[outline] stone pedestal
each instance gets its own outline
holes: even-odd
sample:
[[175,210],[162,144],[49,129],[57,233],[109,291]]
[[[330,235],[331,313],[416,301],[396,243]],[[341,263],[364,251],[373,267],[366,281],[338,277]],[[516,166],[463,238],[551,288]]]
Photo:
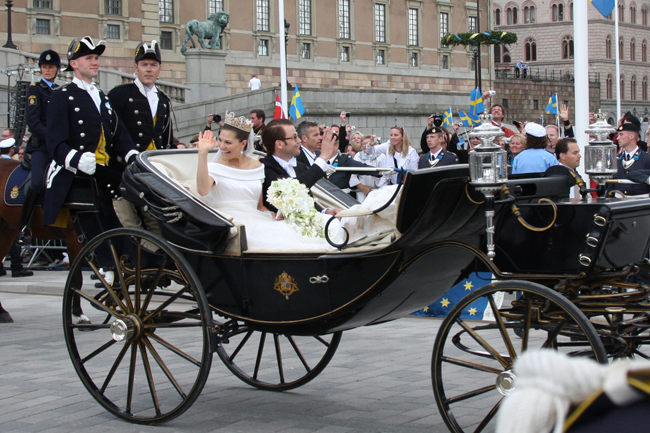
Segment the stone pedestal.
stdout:
[[186,64],[186,86],[190,87],[190,91],[186,95],[186,103],[190,103],[219,98],[227,96],[228,92],[226,84],[225,59],[228,52],[196,48],[198,49],[189,49],[184,53]]

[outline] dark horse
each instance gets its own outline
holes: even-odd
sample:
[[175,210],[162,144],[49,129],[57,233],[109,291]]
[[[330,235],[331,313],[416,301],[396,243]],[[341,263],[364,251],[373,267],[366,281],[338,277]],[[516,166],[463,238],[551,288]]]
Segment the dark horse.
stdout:
[[[4,193],[7,181],[12,172],[20,163],[12,159],[0,158],[0,187],[3,197],[0,201],[0,232],[2,235],[0,238],[0,259],[4,257],[8,254],[14,240],[20,230],[20,218],[22,206],[6,206],[4,198]],[[69,216],[66,228],[60,229],[61,235],[65,238],[67,245],[67,251],[71,264],[78,255],[82,247],[75,232],[73,224]],[[43,213],[41,207],[37,207],[32,220],[31,229],[34,238],[49,240],[55,240],[59,239],[52,230],[42,225],[42,219]],[[11,317],[7,311],[3,309],[0,302],[0,323],[7,323],[12,322]],[[82,314],[79,299],[75,299],[74,314],[78,316]],[[79,283],[76,287],[81,287],[82,277],[80,272],[76,277]]]

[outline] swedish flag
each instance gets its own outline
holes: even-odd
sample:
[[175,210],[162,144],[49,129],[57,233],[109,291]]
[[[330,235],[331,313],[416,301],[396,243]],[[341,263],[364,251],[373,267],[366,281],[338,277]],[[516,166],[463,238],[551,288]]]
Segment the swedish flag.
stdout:
[[485,111],[482,97],[482,93],[480,89],[481,88],[477,88],[471,92],[470,110],[469,111],[470,117],[477,116]]
[[444,113],[443,122],[443,126],[451,127],[453,122],[453,115],[451,107]]
[[546,114],[558,114],[558,112],[557,95],[553,94],[549,99],[549,104],[547,105],[546,110],[545,109]]
[[474,120],[465,113],[459,110],[457,110],[461,121],[463,126],[466,127],[472,126]]
[[611,14],[615,6],[615,0],[589,0],[595,8],[606,18]]
[[303,105],[301,101],[301,97],[298,86],[296,84],[294,92],[291,103],[289,109],[289,113],[290,117],[297,121],[301,117],[305,114],[305,110]]

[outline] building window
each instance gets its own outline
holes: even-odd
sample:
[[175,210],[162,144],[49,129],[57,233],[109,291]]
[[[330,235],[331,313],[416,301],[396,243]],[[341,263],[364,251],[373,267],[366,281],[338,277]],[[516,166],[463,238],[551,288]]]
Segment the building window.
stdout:
[[619,59],[622,60],[624,59],[624,42],[623,37],[620,37],[619,40]]
[[105,14],[110,15],[114,15],[121,16],[122,14],[122,0],[105,0]]
[[339,39],[350,39],[350,0],[339,0]]
[[533,108],[534,110],[538,110],[539,108],[539,100],[533,100]]
[[509,107],[509,100],[507,99],[502,99],[502,102],[503,108],[508,109]]
[[[267,32],[270,31],[270,7],[269,0],[256,0],[256,31],[263,31]],[[267,53],[263,55],[268,55]]]
[[552,20],[553,22],[557,22],[558,20],[558,9],[557,4],[554,4],[552,7]]
[[46,35],[50,35],[50,20],[44,19],[36,19],[36,24],[35,33],[37,34]]
[[626,99],[624,98],[625,92],[624,87],[625,83],[624,81],[625,77],[623,76],[622,76],[620,78],[620,91],[621,99]]
[[268,56],[269,54],[269,40],[265,39],[259,39],[258,48],[258,56]]
[[495,63],[501,63],[501,46],[497,44],[495,44],[494,47],[494,58]]
[[120,26],[118,25],[113,24],[109,24],[107,25],[107,29],[106,38],[109,39],[120,39]]
[[386,43],[386,4],[377,3],[373,6],[375,6],[375,41]]
[[477,31],[477,17],[473,16],[469,16],[468,19],[468,32],[472,33],[476,33]]
[[444,69],[449,69],[449,57],[447,54],[443,54],[441,60],[441,68]]
[[470,71],[476,71],[476,67],[477,59],[475,56],[472,56],[470,62]]
[[[447,13],[440,13],[439,16],[439,35],[440,39],[448,33],[449,33],[449,14]],[[445,44],[443,47],[447,47]]]
[[631,80],[631,84],[630,89],[631,87],[631,92],[630,99],[632,100],[636,100],[636,78],[634,75]]
[[574,7],[573,3],[570,3],[569,6],[569,20],[573,21],[573,13]]
[[411,52],[410,59],[410,66],[412,67],[416,67],[419,65],[419,61],[418,54],[417,52]]
[[624,22],[624,14],[625,8],[623,3],[620,3],[618,7],[619,9],[619,22]]
[[525,61],[536,61],[536,43],[532,38],[528,38],[526,41],[525,46]]
[[562,59],[573,59],[574,57],[574,46],[572,37],[566,35],[562,42]]
[[606,95],[607,99],[613,99],[613,80],[611,74],[608,74],[606,82]]
[[312,17],[311,0],[300,0],[299,7],[299,34],[304,35],[311,35],[311,23]]
[[635,6],[631,6],[630,9],[630,21],[632,24],[636,24],[636,8]]
[[384,65],[386,61],[385,58],[385,50],[381,49],[377,51],[376,61],[378,65]]
[[341,62],[350,62],[350,47],[346,46],[342,46],[344,47],[341,47]]
[[641,61],[644,63],[648,61],[648,45],[644,39],[642,43],[641,41]]
[[612,57],[612,42],[611,37],[609,34],[606,38],[606,45],[605,50],[606,48],[606,52],[605,54],[607,59],[611,59]]
[[501,24],[501,11],[500,9],[496,9],[495,12],[495,24],[496,26],[500,26]]
[[34,8],[43,9],[52,9],[52,0],[34,0]]
[[419,46],[419,21],[418,16],[419,10],[415,8],[409,8],[408,14],[408,44],[412,46]]
[[642,80],[642,99],[643,101],[647,101],[648,99],[648,92],[647,77],[644,76]]
[[648,24],[648,17],[647,8],[644,4],[642,7],[641,14],[642,21],[642,25],[647,26]]
[[223,0],[209,0],[209,6],[208,4],[209,10],[209,14],[211,14],[225,10],[224,9],[224,7]]
[[511,25],[513,24],[517,24],[518,19],[517,14],[518,16],[518,10],[515,6],[514,8],[508,8],[507,11],[507,24]]
[[159,0],[159,16],[160,22],[173,23],[174,21],[173,0]]
[[635,51],[636,47],[635,40],[633,37],[630,42],[630,59],[631,61],[635,61]]
[[304,43],[302,44],[301,57],[303,59],[310,59],[311,57],[311,44],[309,43]]
[[535,15],[535,7],[533,6],[528,7],[528,6],[524,8],[524,22],[527,23],[535,23],[536,18]]
[[171,50],[173,49],[172,36],[172,32],[166,31],[162,31],[160,35],[160,48],[163,49]]

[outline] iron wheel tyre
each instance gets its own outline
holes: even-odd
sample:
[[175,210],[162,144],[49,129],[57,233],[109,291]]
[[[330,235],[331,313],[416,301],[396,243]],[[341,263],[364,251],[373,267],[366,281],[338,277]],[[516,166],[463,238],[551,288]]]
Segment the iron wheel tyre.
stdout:
[[[79,288],[69,277],[64,291],[63,320],[66,343],[74,368],[87,390],[106,410],[123,419],[137,424],[154,424],[168,421],[180,415],[191,406],[201,392],[209,375],[212,359],[210,339],[211,313],[199,281],[184,257],[174,248],[161,238],[143,230],[122,228],[109,231],[91,240],[83,249],[71,267],[70,276],[84,267],[90,267],[105,287],[97,290],[92,284]],[[100,275],[95,253],[98,248],[108,248],[113,258],[115,281],[111,288]],[[80,295],[84,313],[90,320],[91,324],[76,324],[71,316],[74,295]],[[156,254],[149,253],[139,245],[144,238],[159,248]],[[174,282],[161,289],[161,280]],[[107,292],[106,296],[95,297],[103,290]]]
[[256,388],[264,390],[283,391],[297,388],[311,381],[323,371],[333,357],[341,340],[342,332],[338,332],[325,336],[298,336],[252,330],[242,322],[230,321],[222,328],[226,330],[223,341],[218,344],[216,352],[228,369],[242,381]]
[[[524,281],[508,281],[487,285],[464,297],[449,313],[440,326],[434,345],[432,359],[432,378],[434,395],[441,415],[451,432],[493,432],[496,424],[495,416],[504,394],[516,387],[516,372],[511,371],[515,359],[528,349],[551,348],[572,356],[588,356],[601,363],[607,363],[607,354],[595,328],[578,308],[563,296],[541,285]],[[498,314],[470,321],[460,316],[464,313],[471,314],[468,307],[477,301],[482,301]],[[521,329],[522,338],[516,336],[516,329]],[[496,306],[500,297],[503,301],[501,307]]]

